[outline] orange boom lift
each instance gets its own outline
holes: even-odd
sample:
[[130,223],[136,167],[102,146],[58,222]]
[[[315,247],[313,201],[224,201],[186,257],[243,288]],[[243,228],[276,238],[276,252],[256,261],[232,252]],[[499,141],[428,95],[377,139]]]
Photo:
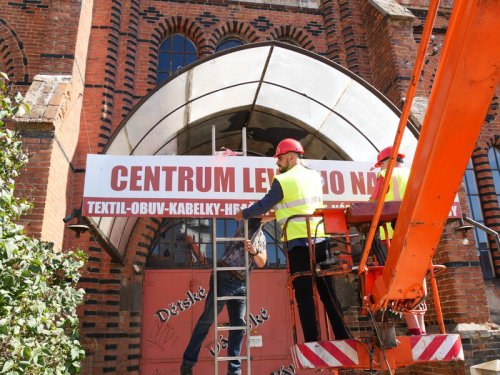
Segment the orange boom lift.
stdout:
[[[383,333],[376,329],[377,339],[369,343],[357,339],[303,343],[297,343],[294,315],[292,318],[295,344],[292,351],[297,368],[337,369],[342,368],[380,370],[388,370],[392,373],[399,367],[421,362],[463,360],[463,353],[459,334],[445,334],[435,274],[443,266],[433,266],[432,260],[451,207],[500,78],[500,0],[456,0],[425,118],[415,154],[405,195],[397,216],[397,225],[384,266],[368,266],[367,261],[373,238],[380,222],[391,221],[393,205],[383,203],[383,197],[373,206],[370,214],[372,218],[358,270],[362,299],[361,313],[372,316],[387,309],[397,312],[403,311],[404,306],[415,306],[423,299],[422,282],[428,274],[431,282],[440,334],[421,336],[399,336],[389,345],[382,340]],[[439,1],[431,0],[428,15],[412,76],[382,191],[387,190],[420,75]],[[361,205],[344,211],[325,209],[310,216],[322,215],[328,232],[344,232],[348,240],[347,225],[359,222],[367,209]],[[348,262],[334,271],[311,271],[313,279],[328,274],[338,275],[353,272],[352,264]],[[316,265],[312,262],[310,270],[316,270]]]

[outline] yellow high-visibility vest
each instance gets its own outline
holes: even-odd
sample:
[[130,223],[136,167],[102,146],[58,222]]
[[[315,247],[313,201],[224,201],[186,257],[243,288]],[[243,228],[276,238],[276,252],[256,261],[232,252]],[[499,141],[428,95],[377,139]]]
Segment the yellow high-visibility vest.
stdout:
[[[394,167],[392,174],[391,183],[389,184],[389,188],[387,193],[385,196],[384,202],[397,201],[402,201],[405,193],[410,172],[409,168],[399,167]],[[394,231],[391,224],[387,224],[387,230],[389,238],[392,239]],[[380,227],[380,234],[382,241],[386,238],[384,229]],[[379,175],[385,178],[386,171],[385,169],[381,171],[380,170]]]
[[[393,170],[391,181],[388,191],[385,197],[385,202],[396,201],[402,201],[406,189],[410,171],[408,168],[396,167]],[[379,172],[379,176],[385,177],[386,171],[385,169]]]
[[[283,191],[283,198],[275,207],[275,213],[277,222],[281,225],[282,229],[286,221],[290,216],[297,215],[309,215],[313,213],[315,209],[323,207],[323,197],[321,176],[317,171],[306,168],[300,164],[282,174],[274,176],[280,184]],[[299,238],[308,238],[306,221],[305,217],[298,217],[290,220],[287,225],[286,232],[288,241]],[[325,237],[323,222],[318,225],[321,221],[322,217],[312,217],[309,222],[311,237]],[[284,232],[281,239],[284,240]]]

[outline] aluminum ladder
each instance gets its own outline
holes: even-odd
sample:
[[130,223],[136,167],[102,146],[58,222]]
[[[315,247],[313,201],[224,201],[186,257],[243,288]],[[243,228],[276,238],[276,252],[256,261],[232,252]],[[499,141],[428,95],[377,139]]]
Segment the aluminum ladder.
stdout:
[[[212,240],[213,280],[214,302],[214,375],[218,375],[219,362],[227,362],[231,360],[237,360],[246,361],[247,375],[251,375],[250,325],[250,308],[249,265],[249,254],[245,251],[245,267],[223,267],[218,265],[217,260],[217,244],[221,242],[226,243],[237,241],[243,241],[248,239],[248,221],[244,220],[244,237],[217,237],[217,230],[216,225],[217,219],[215,216],[212,220]],[[246,326],[220,326],[217,313],[217,306],[219,301],[239,300],[245,300],[246,310],[245,314]],[[232,271],[245,271],[246,296],[227,296],[219,297],[217,289],[217,272]],[[244,330],[246,339],[245,355],[235,356],[219,356],[217,347],[220,332],[228,332],[232,330]],[[243,152],[230,153],[230,155],[239,156],[246,156],[246,128],[242,128],[242,146]],[[217,156],[216,147],[216,139],[215,126],[212,126],[212,154]]]

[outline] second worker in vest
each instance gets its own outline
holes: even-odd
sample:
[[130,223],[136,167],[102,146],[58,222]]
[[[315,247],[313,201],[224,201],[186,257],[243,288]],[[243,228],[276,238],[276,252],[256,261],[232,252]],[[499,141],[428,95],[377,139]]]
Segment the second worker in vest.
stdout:
[[[274,207],[276,219],[282,228],[288,218],[295,215],[310,215],[318,208],[323,208],[322,187],[321,177],[319,173],[302,165],[301,158],[304,153],[303,147],[297,140],[288,138],[281,141],[278,145],[275,153],[279,174],[275,176],[270,189],[262,199],[236,214],[237,220],[260,216],[266,213]],[[294,218],[287,225],[286,234],[289,265],[291,275],[298,272],[310,271],[310,264],[306,218]],[[305,342],[318,341],[320,337],[317,328],[313,295],[312,280],[310,276],[303,276],[295,279],[293,285]],[[345,339],[350,337],[344,321],[341,308],[334,291],[331,277],[317,278],[317,286],[320,297],[324,305],[335,335],[336,340]],[[315,241],[315,255],[317,264],[327,259],[327,241],[322,222],[318,227],[319,217],[311,217],[310,222],[310,232]]]
[[[391,176],[391,182],[388,187],[384,202],[397,201],[401,201],[404,196],[410,173],[409,169],[404,166],[403,161],[405,155],[399,153],[396,158],[396,163]],[[426,334],[424,319],[424,315],[426,310],[425,300],[413,309],[403,313],[403,316],[408,327],[409,333],[413,335],[419,335]],[[377,180],[374,191],[370,197],[370,201],[376,201],[381,194],[382,187],[393,148],[390,146],[380,151],[377,157],[377,162],[374,167],[380,167],[380,171],[377,176]],[[387,224],[387,236],[390,241],[392,239],[394,231],[392,224]],[[386,239],[385,231],[381,226],[380,236],[382,240]],[[427,294],[426,283],[424,278],[423,285],[424,296]],[[385,260],[385,256],[382,258]]]

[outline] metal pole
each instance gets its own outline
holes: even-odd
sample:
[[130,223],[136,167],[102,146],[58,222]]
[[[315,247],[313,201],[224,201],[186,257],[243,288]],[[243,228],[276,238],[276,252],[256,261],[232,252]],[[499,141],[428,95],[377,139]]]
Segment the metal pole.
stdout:
[[212,125],[211,132],[212,130],[212,156],[215,156],[216,154],[216,129],[215,125]]
[[[434,303],[436,312],[436,315],[441,335],[446,333],[443,316],[441,306],[437,283],[435,276],[433,263],[431,261],[429,269],[431,283],[433,294]],[[424,281],[425,283],[425,278]]]
[[[212,259],[213,267],[212,271],[213,283],[214,312],[213,310],[214,317],[213,321],[214,329],[214,375],[218,375],[218,317],[217,313],[218,307],[217,278],[217,244],[216,217],[212,217]],[[216,138],[215,125],[212,125],[212,155],[215,156],[216,154]]]
[[212,222],[212,251],[213,269],[212,273],[213,277],[213,282],[214,312],[213,310],[214,316],[213,324],[214,326],[214,375],[218,375],[218,319],[217,310],[218,310],[217,275],[217,258],[216,223],[216,219],[217,218],[213,217]]
[[482,230],[487,233],[494,237],[497,247],[498,250],[500,250],[500,236],[498,232],[468,217],[467,218],[464,214],[463,219],[463,220],[471,224],[475,227]]
[[246,137],[247,129],[248,128],[244,127],[242,129],[242,146],[243,156],[247,156],[247,141]]
[[[246,327],[247,325],[246,334],[246,340],[247,374],[250,375],[251,373],[251,350],[250,345],[251,341],[250,318],[250,283],[249,260],[249,254],[245,251],[245,272],[246,278],[245,277],[246,288]],[[243,126],[242,131],[242,146],[243,156],[247,156],[247,145],[246,132],[247,128]],[[248,240],[248,222],[249,221],[245,220],[244,225],[244,237]]]

